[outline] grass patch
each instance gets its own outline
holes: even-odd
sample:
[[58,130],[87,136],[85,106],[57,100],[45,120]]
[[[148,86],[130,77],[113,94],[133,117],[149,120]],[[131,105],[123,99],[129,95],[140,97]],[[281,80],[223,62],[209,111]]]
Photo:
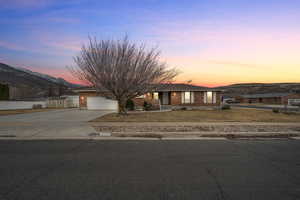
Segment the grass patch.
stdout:
[[150,138],[156,138],[160,139],[164,136],[160,134],[150,133],[146,133],[148,134],[120,134],[117,136],[122,137],[135,137]]
[[289,115],[282,113],[274,113],[270,110],[246,109],[233,109],[231,110],[202,110],[182,111],[156,112],[130,113],[124,116],[120,115],[114,113],[105,115],[99,118],[92,120],[92,122],[300,122],[300,114]]
[[44,108],[42,109],[26,109],[10,110],[0,110],[0,116],[4,115],[8,115],[23,114],[28,113],[43,112],[53,110],[57,110],[54,108]]
[[296,137],[299,135],[297,134],[279,134],[273,133],[275,134],[263,135],[254,135],[248,136],[250,135],[242,135],[228,134],[224,136],[225,138],[230,139],[241,139],[246,138],[244,139],[250,138],[248,139],[255,138],[259,138],[257,139],[262,138],[285,138]]

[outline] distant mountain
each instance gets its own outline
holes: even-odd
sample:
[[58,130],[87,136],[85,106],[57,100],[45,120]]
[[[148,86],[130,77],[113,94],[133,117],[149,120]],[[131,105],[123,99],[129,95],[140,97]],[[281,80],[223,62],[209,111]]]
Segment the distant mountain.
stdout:
[[246,94],[255,94],[274,93],[284,93],[296,91],[300,91],[300,83],[246,83],[244,84],[235,84],[226,86],[218,87],[218,89],[220,89],[224,90],[224,94],[235,96],[235,95]]
[[[71,88],[82,87],[82,85],[76,84],[75,84],[68,82],[62,78],[58,78],[45,74],[37,72],[34,72],[30,70],[24,68],[14,67],[15,69],[23,71],[33,75],[38,76],[42,78],[55,83],[64,85]],[[0,69],[1,67],[1,62],[0,64]],[[7,64],[6,66],[8,66]]]
[[70,93],[71,89],[81,87],[81,85],[73,84],[68,82],[61,78],[56,78],[49,75],[31,71],[23,68],[19,68],[10,66],[2,63],[0,63],[0,83],[7,84],[11,87],[17,88],[15,94],[16,92],[16,98],[36,98],[52,96],[58,96],[63,94]]

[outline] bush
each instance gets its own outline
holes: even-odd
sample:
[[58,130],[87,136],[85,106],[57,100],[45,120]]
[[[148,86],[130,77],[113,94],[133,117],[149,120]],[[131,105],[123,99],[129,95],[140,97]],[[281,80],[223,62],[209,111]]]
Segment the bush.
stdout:
[[43,108],[41,104],[33,104],[32,109],[42,109]]
[[130,99],[128,101],[127,99],[126,105],[126,109],[131,111],[135,109],[135,105],[133,101]]
[[279,108],[274,108],[272,109],[273,113],[279,113],[280,109],[279,111]]
[[181,108],[179,109],[181,110],[187,110],[187,107],[183,107]]
[[0,100],[9,100],[9,89],[8,85],[4,85],[0,84]]
[[143,107],[145,108],[143,109],[147,111],[152,110],[152,106],[153,108],[152,104],[145,101],[144,102]]
[[222,111],[223,110],[227,110],[231,109],[231,106],[227,104],[225,104],[221,106]]

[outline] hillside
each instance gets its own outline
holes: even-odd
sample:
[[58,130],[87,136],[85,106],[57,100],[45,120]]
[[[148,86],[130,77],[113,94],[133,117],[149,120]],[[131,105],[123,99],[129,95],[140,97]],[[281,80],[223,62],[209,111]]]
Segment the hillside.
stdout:
[[0,63],[0,83],[4,84],[8,84],[13,90],[14,95],[14,99],[34,98],[38,98],[52,96],[57,96],[65,93],[69,93],[70,89],[74,88],[79,87],[79,85],[73,84],[68,82],[61,78],[56,78],[48,75],[30,71],[26,69],[13,67],[2,63]]
[[273,93],[284,93],[294,91],[299,91],[300,89],[300,83],[246,83],[244,84],[235,84],[226,86],[218,87],[218,89],[220,89],[224,90],[224,93],[228,95],[250,94],[254,94]]

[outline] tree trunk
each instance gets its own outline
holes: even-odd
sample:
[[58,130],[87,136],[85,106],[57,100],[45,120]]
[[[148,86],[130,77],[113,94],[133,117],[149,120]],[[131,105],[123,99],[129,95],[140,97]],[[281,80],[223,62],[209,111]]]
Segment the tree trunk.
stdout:
[[126,114],[127,114],[126,105],[126,100],[122,99],[117,100],[118,102],[118,113],[123,115]]

